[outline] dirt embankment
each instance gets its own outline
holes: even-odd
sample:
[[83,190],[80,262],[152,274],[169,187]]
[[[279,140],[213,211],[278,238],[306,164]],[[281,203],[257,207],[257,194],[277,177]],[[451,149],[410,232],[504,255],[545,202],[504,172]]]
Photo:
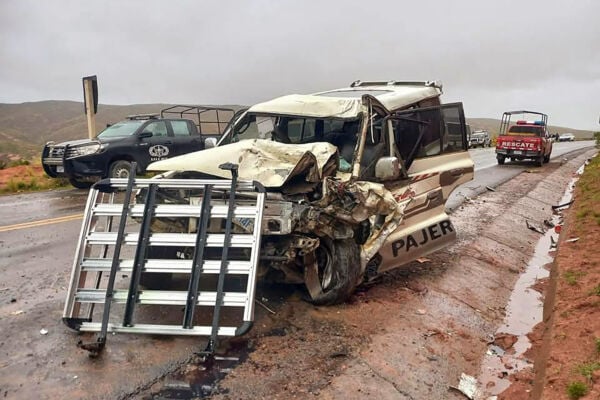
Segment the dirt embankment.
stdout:
[[585,168],[585,172],[577,184],[574,195],[575,202],[568,212],[565,227],[561,234],[558,253],[552,272],[552,277],[544,310],[543,341],[539,343],[538,377],[532,398],[550,400],[571,398],[576,399],[600,399],[600,203],[600,156],[596,156]]

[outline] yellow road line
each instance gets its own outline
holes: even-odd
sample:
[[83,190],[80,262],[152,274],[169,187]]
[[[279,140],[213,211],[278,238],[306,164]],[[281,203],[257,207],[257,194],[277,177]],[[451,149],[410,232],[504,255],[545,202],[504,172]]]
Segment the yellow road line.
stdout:
[[53,218],[23,223],[11,225],[4,226],[0,226],[0,232],[22,229],[37,227],[47,225],[64,222],[67,222],[83,218],[83,215],[81,212],[80,214],[76,214]]

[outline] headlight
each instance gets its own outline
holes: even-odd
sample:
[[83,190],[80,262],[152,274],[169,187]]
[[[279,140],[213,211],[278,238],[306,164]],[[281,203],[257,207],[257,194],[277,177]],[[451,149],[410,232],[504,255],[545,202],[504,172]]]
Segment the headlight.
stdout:
[[84,156],[96,153],[103,147],[99,143],[93,143],[95,144],[90,144],[82,146],[70,147],[68,149],[68,153],[67,158],[71,158]]

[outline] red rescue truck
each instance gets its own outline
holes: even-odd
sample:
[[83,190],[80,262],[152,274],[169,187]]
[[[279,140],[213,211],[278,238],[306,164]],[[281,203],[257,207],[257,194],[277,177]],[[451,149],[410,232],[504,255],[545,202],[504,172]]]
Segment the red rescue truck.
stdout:
[[[496,146],[496,152],[498,164],[502,165],[508,160],[532,160],[539,166],[549,162],[552,149],[552,139],[547,130],[547,115],[542,113],[530,111],[510,111],[504,113],[502,119]],[[536,116],[536,120],[531,121],[527,120],[519,120],[514,124],[510,124],[511,116],[515,114],[530,115]]]

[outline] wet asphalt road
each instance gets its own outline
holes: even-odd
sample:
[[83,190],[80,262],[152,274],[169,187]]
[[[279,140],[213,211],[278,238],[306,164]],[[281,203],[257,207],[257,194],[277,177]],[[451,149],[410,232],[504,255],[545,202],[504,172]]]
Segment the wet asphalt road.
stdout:
[[[475,175],[473,180],[457,188],[451,195],[446,204],[447,210],[451,211],[455,209],[468,198],[473,198],[485,191],[487,186],[494,188],[509,180],[525,170],[530,170],[535,171],[538,167],[534,166],[532,162],[527,161],[523,162],[507,162],[504,166],[499,166],[496,160],[494,148],[479,148],[469,150],[475,165]],[[551,162],[555,162],[570,153],[579,154],[578,150],[588,149],[594,146],[595,142],[591,140],[587,141],[567,142],[554,143],[551,158]]]

